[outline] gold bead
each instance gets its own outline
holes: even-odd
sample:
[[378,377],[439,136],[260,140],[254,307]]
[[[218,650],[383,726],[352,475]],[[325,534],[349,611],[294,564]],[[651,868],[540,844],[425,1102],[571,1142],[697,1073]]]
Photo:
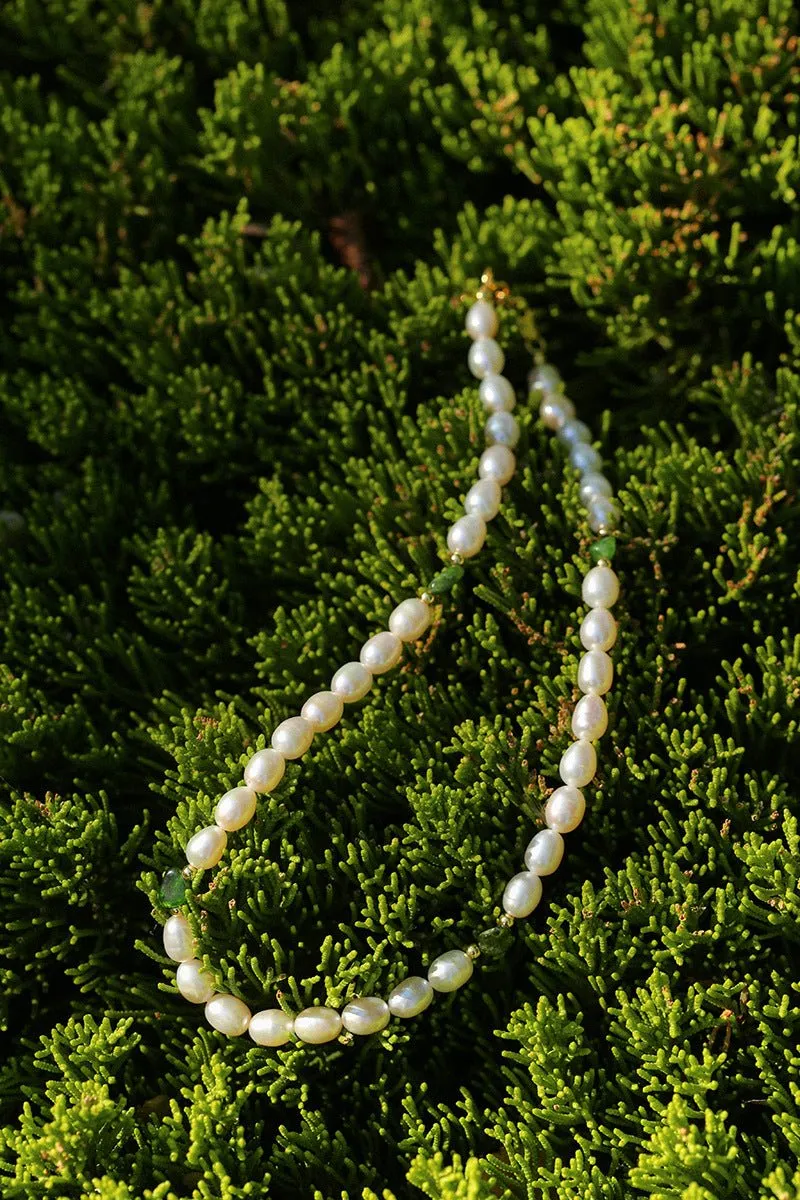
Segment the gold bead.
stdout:
[[432,593],[431,593],[426,590],[421,593],[420,598],[424,604],[430,605],[434,602],[435,598]]
[[503,913],[498,920],[497,924],[501,927],[506,928],[510,928],[514,925],[515,919],[511,914]]
[[459,566],[463,565],[464,559],[462,555],[456,551],[450,554],[450,560],[453,565]]
[[195,868],[190,864],[183,868],[181,873],[184,879],[190,880],[193,876]]
[[465,952],[468,957],[473,961],[478,959],[482,953],[478,945],[473,943],[466,947]]
[[354,1040],[354,1036],[352,1032],[348,1030],[346,1030],[340,1034],[337,1040],[341,1045],[351,1045]]

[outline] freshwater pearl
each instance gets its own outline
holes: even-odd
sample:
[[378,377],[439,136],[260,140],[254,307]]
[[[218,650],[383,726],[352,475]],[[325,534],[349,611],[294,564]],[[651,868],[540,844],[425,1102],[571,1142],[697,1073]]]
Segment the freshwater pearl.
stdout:
[[285,758],[272,748],[261,750],[254,754],[248,762],[244,770],[244,778],[246,785],[259,794],[267,793],[273,790],[285,775]]
[[[575,406],[569,398],[561,393],[550,395],[540,404],[539,411],[540,418],[545,426],[557,432],[561,430],[567,422],[572,420],[575,416]],[[585,443],[575,443],[580,446]]]
[[578,443],[591,443],[592,439],[591,431],[585,423],[577,419],[573,419],[565,422],[557,432],[558,438],[566,445],[570,447]]
[[479,461],[479,475],[482,479],[489,478],[495,479],[499,484],[504,485],[512,478],[516,467],[516,458],[512,450],[504,445],[496,444],[485,449]]
[[572,731],[576,738],[593,741],[601,737],[608,727],[608,716],[606,706],[600,695],[592,692],[583,696],[576,705],[572,717]]
[[506,411],[511,412],[516,405],[515,394],[512,384],[507,378],[499,374],[490,373],[484,376],[479,386],[479,397],[486,409],[492,412]]
[[312,1044],[322,1044],[333,1040],[339,1036],[342,1028],[342,1019],[340,1013],[334,1009],[323,1006],[312,1006],[303,1010],[294,1017],[294,1032],[301,1041]]
[[594,649],[586,652],[579,661],[577,679],[580,690],[585,693],[595,692],[602,695],[608,691],[613,679],[613,662],[604,651]]
[[167,919],[163,927],[163,942],[165,951],[169,958],[179,963],[194,958],[193,936],[187,918],[182,914],[174,914]]
[[602,458],[598,451],[592,446],[582,442],[573,444],[569,452],[569,459],[572,466],[581,473],[597,473],[602,465]]
[[551,364],[545,363],[536,366],[529,372],[528,377],[529,389],[532,393],[545,394],[553,392],[558,392],[562,385],[562,379],[556,367]]
[[389,1022],[391,1014],[388,1004],[380,997],[374,996],[356,998],[347,1004],[342,1012],[342,1023],[344,1028],[355,1034],[365,1036],[383,1030]]
[[495,375],[502,372],[505,360],[504,354],[501,347],[493,338],[480,337],[472,342],[468,354],[468,367],[477,378],[481,379],[490,374]]
[[301,710],[301,716],[312,725],[315,732],[325,732],[331,729],[342,717],[344,706],[343,700],[333,692],[324,690],[315,693],[305,702]]
[[295,716],[280,723],[273,732],[271,740],[272,747],[287,759],[292,760],[301,757],[310,747],[314,737],[314,726],[307,720],[301,716]]
[[582,584],[582,599],[590,608],[611,609],[619,597],[619,580],[614,571],[608,566],[599,565],[590,569],[584,577]]
[[508,882],[504,891],[502,902],[503,909],[508,915],[520,918],[528,917],[537,906],[541,898],[543,889],[540,875],[527,871],[516,875]]
[[257,803],[257,794],[253,789],[245,786],[231,789],[222,796],[215,807],[214,814],[215,823],[221,828],[229,832],[238,830],[246,825],[252,818],[255,812]]
[[437,992],[448,993],[456,990],[465,984],[473,974],[473,961],[464,951],[453,949],[439,956],[430,964],[427,975],[431,987]]
[[176,981],[178,989],[183,997],[191,1003],[204,1004],[210,999],[214,992],[214,984],[211,975],[203,969],[202,964],[198,959],[193,958],[179,964],[176,974]]
[[334,675],[331,684],[331,690],[342,699],[344,703],[351,703],[362,699],[370,688],[373,681],[372,673],[359,662],[352,661],[343,665]]
[[565,786],[556,789],[549,798],[545,807],[545,821],[550,828],[562,834],[573,830],[580,824],[585,812],[585,799],[582,792],[575,787]]
[[392,991],[387,999],[388,1007],[393,1015],[403,1019],[411,1018],[419,1014],[429,1006],[433,998],[433,989],[428,980],[418,976],[411,976],[400,982]]
[[429,626],[432,614],[429,605],[420,599],[408,598],[400,603],[392,612],[389,619],[389,630],[404,642],[415,642]]
[[216,825],[202,828],[188,842],[185,850],[187,861],[193,866],[200,869],[210,868],[216,865],[223,855],[227,842],[227,835],[225,831]]
[[465,498],[464,505],[467,514],[477,516],[486,521],[493,519],[499,511],[502,495],[501,486],[495,479],[487,478],[478,481],[471,487]]
[[580,740],[571,744],[563,754],[560,761],[559,774],[564,784],[571,787],[580,788],[591,782],[596,772],[597,766],[597,757],[595,749],[590,741]]
[[601,472],[587,472],[582,476],[579,488],[579,495],[582,503],[589,504],[598,498],[603,497],[610,498],[613,494],[613,489],[609,480]]
[[485,300],[477,300],[467,311],[465,322],[466,330],[472,339],[485,338],[493,338],[498,328],[498,317],[495,308]]
[[360,661],[373,675],[384,673],[396,665],[401,656],[403,644],[399,636],[389,631],[383,631],[374,635],[363,644],[360,653]]
[[580,627],[580,639],[583,646],[588,650],[596,649],[604,651],[609,649],[615,644],[617,635],[617,622],[611,613],[606,609],[592,609],[584,618]]
[[205,1004],[205,1016],[209,1024],[216,1030],[230,1037],[238,1037],[247,1031],[251,1018],[251,1011],[245,1003],[236,997],[221,993],[216,993]]
[[561,834],[552,829],[543,829],[536,834],[530,842],[525,852],[524,859],[528,871],[538,875],[544,876],[552,874],[558,867],[562,860],[565,846]]
[[291,1038],[294,1028],[294,1018],[280,1009],[265,1009],[257,1012],[252,1016],[248,1027],[248,1033],[255,1043],[262,1046],[275,1047],[286,1043]]
[[510,412],[498,412],[491,415],[485,425],[484,431],[488,442],[507,445],[512,448],[517,445],[520,435],[520,429],[518,421]]
[[474,515],[466,515],[455,522],[450,528],[447,535],[447,545],[451,552],[458,552],[465,558],[472,557],[480,550],[484,543],[487,531],[486,523],[481,517]]
[[587,518],[591,529],[596,532],[605,527],[610,529],[616,525],[618,518],[618,507],[613,499],[605,497],[596,497],[587,508]]

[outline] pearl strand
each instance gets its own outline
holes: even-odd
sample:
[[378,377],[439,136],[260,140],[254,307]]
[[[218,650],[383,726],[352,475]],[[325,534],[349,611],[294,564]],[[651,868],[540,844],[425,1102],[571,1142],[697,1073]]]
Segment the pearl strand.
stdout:
[[[476,945],[446,951],[431,962],[426,976],[406,976],[386,997],[370,996],[353,998],[340,1012],[327,1006],[310,1006],[294,1016],[276,1008],[254,1012],[238,997],[215,991],[212,977],[195,955],[194,939],[186,915],[174,911],[163,926],[163,945],[169,958],[177,962],[176,985],[187,1001],[204,1005],[207,1023],[229,1037],[248,1035],[259,1046],[278,1047],[294,1037],[312,1045],[380,1032],[393,1016],[406,1020],[426,1011],[436,992],[451,993],[469,981],[480,950]],[[226,850],[228,834],[244,827],[255,815],[259,795],[271,793],[284,777],[286,762],[303,757],[317,734],[331,730],[343,716],[344,706],[364,698],[376,676],[391,670],[401,660],[404,644],[418,640],[430,624],[433,595],[427,591],[401,601],[389,616],[388,629],[371,636],[361,648],[358,660],[346,663],[335,672],[329,690],[317,692],[304,703],[300,715],[281,722],[272,733],[270,748],[256,752],[244,767],[244,784],[225,792],[214,809],[214,824],[195,832],[186,845],[187,872],[215,867]],[[607,652],[616,640],[617,625],[610,611],[619,594],[618,580],[607,560],[603,559],[583,577],[582,598],[589,608],[579,634],[585,651],[578,665],[578,685],[583,694],[571,717],[575,740],[562,755],[559,772],[562,783],[547,800],[544,828],[533,837],[524,854],[525,870],[514,876],[503,890],[501,927],[532,914],[543,896],[542,877],[554,873],[564,856],[564,834],[578,827],[586,809],[582,788],[592,781],[598,764],[593,743],[607,730],[607,714],[603,697],[612,682],[613,666]],[[447,544],[455,568],[480,551],[487,535],[487,523],[499,513],[503,486],[514,477],[519,426],[513,414],[516,393],[503,374],[504,354],[496,339],[498,313],[481,290],[466,315],[466,330],[472,340],[468,356],[468,367],[480,381],[479,396],[489,415],[485,425],[487,445],[479,460],[479,478],[464,497],[465,514],[448,529]],[[568,448],[570,462],[581,474],[580,493],[592,530],[606,534],[617,517],[610,483],[600,472],[601,461],[587,426],[575,419],[575,407],[565,395],[557,369],[541,362],[529,375],[531,395],[540,400],[539,416]]]

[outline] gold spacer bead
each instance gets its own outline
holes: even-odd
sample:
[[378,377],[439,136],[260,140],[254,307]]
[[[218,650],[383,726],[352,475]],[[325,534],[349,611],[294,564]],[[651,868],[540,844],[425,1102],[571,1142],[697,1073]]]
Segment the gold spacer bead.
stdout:
[[183,878],[189,880],[193,877],[195,869],[191,864],[189,864],[183,868],[181,872]]
[[420,597],[421,601],[428,605],[434,604],[435,598],[433,594],[426,590],[421,593]]
[[515,918],[511,915],[507,913],[503,913],[499,918],[497,924],[503,928],[511,928],[515,922]]
[[462,555],[456,551],[450,554],[450,560],[453,565],[459,566],[463,565],[464,559]]
[[481,951],[478,945],[473,943],[467,946],[464,952],[473,961],[478,959],[481,955]]
[[340,1044],[345,1045],[351,1045],[354,1041],[354,1036],[352,1032],[346,1029],[337,1039]]
[[595,565],[600,566],[611,567],[611,561],[605,558],[601,558],[596,561]]

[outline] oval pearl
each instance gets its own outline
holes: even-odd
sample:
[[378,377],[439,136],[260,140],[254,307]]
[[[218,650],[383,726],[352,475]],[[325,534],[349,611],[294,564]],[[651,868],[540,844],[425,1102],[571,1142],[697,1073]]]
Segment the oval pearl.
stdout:
[[561,834],[552,829],[543,829],[536,834],[530,842],[525,852],[524,859],[528,871],[541,876],[550,875],[556,870],[562,861],[565,845]]
[[604,651],[609,649],[615,644],[617,635],[617,622],[611,613],[606,609],[592,609],[584,618],[580,627],[580,639],[583,646],[588,650],[596,649]]
[[576,738],[593,741],[605,734],[608,724],[608,716],[606,706],[600,695],[596,693],[590,693],[583,696],[576,705],[572,717],[572,731]]
[[247,1031],[251,1018],[251,1011],[245,1003],[236,997],[221,993],[215,993],[205,1004],[205,1016],[209,1024],[216,1030],[230,1037],[238,1037]]
[[392,1014],[400,1018],[406,1019],[418,1015],[429,1006],[433,998],[433,989],[428,980],[418,976],[411,976],[400,982],[392,991],[387,999],[388,1006]]
[[516,458],[512,450],[508,447],[500,444],[496,444],[485,449],[479,461],[479,476],[484,479],[489,478],[495,479],[499,484],[504,485],[512,478],[516,467]]
[[295,716],[280,723],[273,732],[271,740],[272,747],[287,759],[292,760],[300,757],[310,748],[314,735],[314,726],[302,716]]
[[339,1036],[342,1028],[342,1019],[340,1013],[334,1009],[323,1006],[312,1006],[303,1010],[294,1017],[294,1032],[300,1040],[312,1044],[322,1044],[333,1040]]
[[481,479],[471,487],[465,498],[464,505],[467,514],[480,517],[486,522],[492,519],[498,514],[502,496],[501,486],[496,480],[490,479]]
[[489,443],[507,445],[513,449],[517,444],[520,436],[520,429],[518,421],[510,412],[497,412],[492,415],[485,424],[484,432]]
[[566,445],[570,447],[578,443],[591,443],[592,439],[592,434],[590,428],[583,422],[577,419],[573,419],[565,422],[557,432],[558,438]]
[[465,327],[470,337],[474,339],[483,338],[493,338],[498,328],[498,317],[494,306],[484,300],[476,300],[467,311],[465,322]]
[[605,497],[598,497],[592,501],[587,510],[588,522],[591,529],[596,532],[604,528],[613,529],[618,520],[618,507],[613,499]]
[[267,1009],[256,1012],[251,1018],[248,1028],[248,1032],[253,1041],[258,1045],[272,1047],[279,1046],[287,1042],[291,1038],[294,1028],[294,1018],[280,1009]]
[[313,694],[304,704],[301,710],[301,716],[312,725],[315,732],[325,732],[331,729],[341,719],[344,708],[344,703],[341,697],[330,691],[323,690]]
[[389,619],[389,630],[404,642],[412,642],[418,639],[428,627],[431,621],[431,609],[422,599],[408,598],[400,603],[392,612]]
[[465,984],[471,977],[473,973],[473,961],[464,951],[453,949],[439,956],[430,964],[427,974],[429,983],[436,992],[448,993],[456,990]]
[[466,515],[454,523],[447,532],[447,545],[451,552],[458,552],[465,558],[472,557],[480,550],[484,543],[487,531],[486,523],[481,517],[474,515]]
[[533,393],[545,394],[559,391],[563,381],[557,368],[551,364],[545,363],[536,366],[529,372],[528,377],[529,390]]
[[582,502],[588,504],[600,497],[610,498],[613,494],[612,484],[601,472],[587,472],[582,477],[579,488],[579,495]]
[[203,869],[215,866],[223,855],[227,842],[227,835],[225,831],[215,824],[197,832],[188,842],[185,850],[187,861],[196,868]]
[[585,653],[579,661],[577,680],[580,690],[585,693],[595,692],[599,694],[605,694],[609,689],[613,679],[613,664],[611,659],[604,651],[593,649]]
[[261,750],[254,754],[245,766],[244,773],[245,784],[255,792],[261,794],[271,792],[283,778],[285,771],[285,758],[272,748]]
[[573,402],[563,394],[552,394],[542,401],[539,408],[539,416],[545,426],[557,432],[561,430],[566,423],[574,418],[576,411]]
[[167,919],[163,927],[163,942],[165,951],[169,958],[178,962],[184,962],[194,957],[194,939],[187,918],[182,914],[174,914]]
[[373,679],[372,673],[359,662],[351,661],[342,666],[334,675],[331,684],[331,690],[342,699],[345,704],[360,700],[365,695],[372,685]]
[[590,783],[596,773],[597,765],[597,757],[595,748],[590,741],[580,740],[571,744],[563,754],[560,761],[559,770],[560,777],[565,785],[580,788]]
[[230,790],[221,797],[214,810],[214,820],[219,827],[229,832],[238,830],[246,825],[252,818],[255,812],[257,803],[257,794],[252,788],[242,786]]
[[180,963],[176,973],[176,981],[178,989],[183,997],[191,1003],[202,1004],[206,1003],[214,993],[214,984],[211,975],[203,969],[201,962],[195,958]]
[[597,565],[589,570],[584,577],[582,584],[582,599],[589,607],[611,609],[619,597],[619,580],[616,574],[609,566]]
[[492,412],[506,411],[511,412],[516,405],[515,394],[512,384],[507,378],[499,374],[489,374],[484,376],[479,386],[479,396],[485,408]]
[[480,337],[472,342],[468,354],[468,365],[473,375],[480,379],[490,374],[494,375],[502,372],[505,360],[504,354],[500,346],[493,338]]
[[569,455],[570,462],[575,469],[582,473],[597,473],[602,465],[602,459],[598,450],[589,444],[580,442],[575,444],[570,448]]
[[580,824],[585,812],[585,799],[582,792],[575,787],[564,786],[556,789],[549,798],[545,807],[545,819],[548,826],[552,829],[562,834],[573,830]]
[[520,918],[529,916],[541,900],[543,888],[540,875],[527,871],[515,875],[507,884],[503,894],[502,903],[504,910],[508,915]]
[[380,997],[374,996],[356,998],[347,1004],[342,1012],[342,1023],[344,1028],[357,1035],[365,1036],[383,1030],[389,1022],[391,1014],[388,1004]]
[[374,635],[363,644],[360,653],[360,661],[373,675],[384,673],[396,665],[401,656],[403,644],[399,636],[389,631],[383,631]]

